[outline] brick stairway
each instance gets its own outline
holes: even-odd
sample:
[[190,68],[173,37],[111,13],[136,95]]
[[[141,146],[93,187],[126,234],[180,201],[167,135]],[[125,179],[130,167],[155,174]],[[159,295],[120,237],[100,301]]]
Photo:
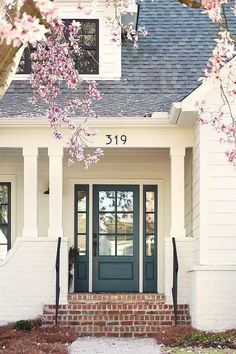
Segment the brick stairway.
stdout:
[[[104,293],[100,294],[92,293],[81,294],[68,294],[68,304],[59,306],[58,323],[63,326],[75,326],[80,336],[114,336],[118,337],[125,336],[138,336],[149,337],[155,335],[157,329],[174,325],[174,319],[173,306],[165,304],[165,296],[161,294],[126,294]],[[190,325],[189,309],[188,305],[178,305],[178,325]],[[44,322],[46,326],[54,325],[55,317],[55,305],[45,305],[43,314],[44,318]]]

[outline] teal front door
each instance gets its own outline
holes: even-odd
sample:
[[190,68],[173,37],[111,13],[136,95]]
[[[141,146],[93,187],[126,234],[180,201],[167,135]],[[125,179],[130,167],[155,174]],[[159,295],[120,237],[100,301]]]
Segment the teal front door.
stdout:
[[107,291],[116,292],[138,292],[139,288],[139,216],[139,185],[94,185],[93,188],[93,291],[103,292]]

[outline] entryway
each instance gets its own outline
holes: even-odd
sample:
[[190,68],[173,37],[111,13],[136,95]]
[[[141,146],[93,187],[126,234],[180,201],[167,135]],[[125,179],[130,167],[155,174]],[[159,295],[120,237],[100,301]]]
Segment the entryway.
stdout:
[[[140,268],[143,275],[143,291],[148,292],[157,292],[157,286],[157,185],[121,184],[95,184],[91,185],[75,185],[75,246],[77,250],[75,266],[75,281],[74,288],[75,292],[87,292],[89,279],[92,275],[92,291],[97,292],[139,292]],[[88,267],[92,262],[92,270]]]

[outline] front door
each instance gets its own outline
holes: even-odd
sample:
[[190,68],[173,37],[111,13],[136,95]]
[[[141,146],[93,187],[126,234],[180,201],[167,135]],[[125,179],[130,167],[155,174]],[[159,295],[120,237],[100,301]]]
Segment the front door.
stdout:
[[93,291],[138,292],[139,288],[139,264],[138,260],[139,250],[139,185],[94,185],[93,190]]

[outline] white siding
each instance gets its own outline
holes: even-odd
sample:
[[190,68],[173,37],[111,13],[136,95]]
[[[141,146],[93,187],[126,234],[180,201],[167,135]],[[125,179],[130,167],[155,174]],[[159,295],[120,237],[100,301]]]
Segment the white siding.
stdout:
[[220,144],[218,140],[218,135],[213,130],[205,128],[207,129],[205,144],[208,146],[208,161],[209,195],[208,211],[209,225],[208,243],[209,255],[209,263],[216,264],[220,263],[227,264],[236,264],[236,171],[234,167],[227,162],[224,152],[227,148],[224,144]]

